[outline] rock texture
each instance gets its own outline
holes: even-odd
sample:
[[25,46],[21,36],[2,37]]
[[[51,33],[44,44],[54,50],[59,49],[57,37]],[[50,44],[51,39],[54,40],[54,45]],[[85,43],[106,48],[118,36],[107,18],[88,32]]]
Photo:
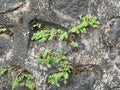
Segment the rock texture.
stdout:
[[[48,70],[43,66],[39,64],[34,60],[33,56],[35,56],[37,52],[41,50],[46,48],[54,50],[59,47],[61,47],[67,51],[71,50],[70,46],[65,43],[58,42],[53,40],[44,44],[39,44],[41,43],[31,41],[32,32],[31,28],[34,23],[39,22],[44,23],[44,27],[57,28],[61,28],[64,30],[68,29],[77,24],[80,23],[78,16],[81,14],[85,15],[90,14],[98,17],[101,24],[98,29],[94,30],[90,28],[87,34],[81,35],[75,39],[79,41],[81,48],[75,52],[68,55],[70,61],[76,64],[80,64],[84,65],[77,68],[88,68],[82,72],[81,72],[76,75],[72,75],[67,85],[63,85],[59,88],[52,86],[51,89],[54,90],[120,90],[120,1],[118,0],[11,0],[0,0],[0,27],[6,27],[13,34],[0,34],[0,67],[4,67],[9,65],[13,65],[22,67],[22,68],[27,70],[32,73],[35,78],[36,86],[36,90],[46,90],[48,89],[46,81],[47,77]],[[34,43],[33,48],[30,47],[32,43]],[[3,90],[3,86],[2,88],[0,84],[0,90]],[[9,88],[6,90],[10,90]]]

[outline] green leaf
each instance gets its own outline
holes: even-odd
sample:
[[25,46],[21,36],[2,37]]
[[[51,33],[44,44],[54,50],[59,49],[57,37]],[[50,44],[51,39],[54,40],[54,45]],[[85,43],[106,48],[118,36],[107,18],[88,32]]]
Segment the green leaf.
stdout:
[[90,24],[86,21],[82,22],[78,27],[80,29],[85,28]]
[[66,32],[61,32],[60,35],[59,40],[61,41],[69,39],[68,38],[68,33]]
[[30,90],[34,90],[35,88],[35,83],[31,81],[27,80],[25,84],[25,86],[29,88]]
[[0,71],[0,75],[4,75],[4,73],[9,69],[3,68],[1,68]]
[[20,83],[18,79],[17,79],[13,82],[12,86],[12,90],[14,90],[18,87]]
[[67,32],[72,33],[73,33],[76,34],[74,33],[79,34],[80,33],[79,30],[78,26],[76,26],[72,28]]
[[48,38],[49,34],[49,30],[40,30],[42,31],[38,31],[38,32],[33,34],[32,39],[33,40],[39,40],[39,42],[45,42]]
[[79,15],[79,19],[82,20],[83,20],[83,15]]
[[39,42],[40,42],[44,43],[47,39],[48,38],[44,38],[44,37],[40,39]]
[[27,79],[29,80],[33,80],[34,79],[33,75],[29,74],[27,74]]
[[38,57],[36,58],[39,63],[44,64],[44,60]]
[[80,47],[78,46],[80,45],[76,42],[73,41],[69,44],[72,46],[76,48]]
[[64,72],[64,79],[68,79],[69,78],[69,74],[66,72]]
[[55,84],[57,85],[55,86],[60,87],[60,84],[58,83]]
[[8,71],[12,70],[14,67],[10,66],[2,68],[0,68],[0,76],[3,75]]
[[82,28],[81,30],[80,28],[81,33],[87,33],[87,32],[86,28]]
[[51,68],[51,65],[49,64],[46,65],[48,66],[46,67]]
[[45,59],[50,51],[49,50],[45,50],[43,54],[42,55]]
[[50,36],[48,40],[53,40],[53,39],[56,35],[57,34],[57,30],[53,29],[50,31]]
[[93,28],[98,28],[98,25],[92,25]]

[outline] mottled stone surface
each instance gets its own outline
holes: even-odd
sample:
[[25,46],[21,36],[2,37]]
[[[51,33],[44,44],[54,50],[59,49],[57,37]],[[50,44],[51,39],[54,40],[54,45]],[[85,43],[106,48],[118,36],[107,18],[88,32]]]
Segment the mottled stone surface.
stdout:
[[18,8],[23,4],[22,0],[1,0],[0,6],[1,10],[0,8],[0,13],[6,13],[14,10]]
[[[46,82],[48,70],[42,65],[38,64],[34,57],[36,53],[45,48],[54,50],[61,47],[68,52],[71,51],[71,47],[67,43],[63,43],[55,40],[48,42],[44,44],[41,44],[37,42],[33,42],[33,47],[30,47],[32,42],[31,37],[32,33],[31,28],[34,23],[38,21],[44,23],[44,27],[57,28],[61,28],[65,30],[71,28],[71,27],[80,23],[78,16],[81,14],[85,15],[90,14],[98,17],[100,24],[98,29],[94,30],[91,28],[89,28],[88,33],[76,37],[76,39],[79,43],[81,47],[76,51],[68,55],[69,61],[79,64],[83,64],[83,67],[88,67],[91,71],[84,71],[76,75],[72,75],[67,85],[63,85],[59,88],[52,86],[52,90],[120,90],[120,1],[118,0],[60,0],[62,1],[56,0],[4,0],[0,0],[0,26],[4,26],[14,33],[10,36],[6,34],[0,34],[0,67],[11,65],[19,66],[31,72],[36,79],[36,90],[47,90],[47,84]],[[99,75],[94,75],[96,71]],[[11,89],[6,89],[9,90]]]

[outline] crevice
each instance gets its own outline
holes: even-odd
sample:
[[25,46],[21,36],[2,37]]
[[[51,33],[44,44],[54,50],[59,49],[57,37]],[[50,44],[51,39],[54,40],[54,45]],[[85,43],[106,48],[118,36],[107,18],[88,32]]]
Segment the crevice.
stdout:
[[3,14],[15,11],[16,10],[17,10],[23,6],[23,4],[13,9],[0,12],[0,14]]
[[[34,19],[30,21],[28,25],[29,29],[29,33],[28,46],[27,46],[29,50],[30,48],[30,46],[32,41],[31,40],[32,36],[35,31],[34,32],[32,28],[34,28],[32,26],[37,23],[41,23],[41,27],[42,29],[47,28],[45,26],[50,26],[51,29],[52,28],[64,30],[65,30],[65,31],[69,29],[58,24],[52,22],[46,21],[42,19],[38,19],[34,18]],[[48,27],[48,28],[49,28],[49,27]]]

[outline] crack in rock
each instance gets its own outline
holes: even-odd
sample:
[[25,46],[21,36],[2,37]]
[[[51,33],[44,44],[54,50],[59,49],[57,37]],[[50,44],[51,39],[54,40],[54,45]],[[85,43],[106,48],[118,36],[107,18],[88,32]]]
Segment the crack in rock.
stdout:
[[0,3],[1,1],[0,6],[0,14],[2,14],[13,11],[21,7],[23,4],[22,0],[1,0]]

